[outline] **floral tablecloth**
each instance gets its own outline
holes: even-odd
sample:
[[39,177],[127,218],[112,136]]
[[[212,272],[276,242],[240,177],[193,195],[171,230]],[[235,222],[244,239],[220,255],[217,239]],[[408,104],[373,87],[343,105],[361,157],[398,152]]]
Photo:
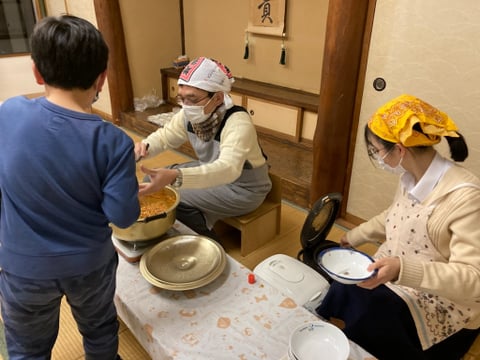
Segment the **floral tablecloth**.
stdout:
[[[137,264],[132,264],[120,257],[117,279],[117,291],[115,299],[119,316],[154,360],[172,359],[179,360],[209,360],[288,359],[287,355],[289,335],[299,324],[320,320],[316,316],[259,278],[252,285],[248,281],[248,275],[252,272],[228,255],[228,260],[225,270],[217,279],[208,285],[194,290],[184,291],[173,291],[161,289],[151,285],[142,277]],[[369,360],[374,358],[354,343],[350,342],[351,350],[349,360]],[[182,233],[193,233],[178,222],[173,226]]]

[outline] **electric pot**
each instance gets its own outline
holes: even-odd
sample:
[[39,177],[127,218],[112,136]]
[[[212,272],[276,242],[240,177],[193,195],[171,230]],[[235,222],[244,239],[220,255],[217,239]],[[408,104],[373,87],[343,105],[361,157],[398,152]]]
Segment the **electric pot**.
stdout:
[[306,219],[301,232],[301,242],[302,248],[298,254],[297,258],[321,274],[328,282],[332,281],[331,277],[318,265],[318,256],[320,252],[326,249],[340,246],[337,242],[325,238],[330,231],[336,219],[343,196],[339,193],[330,193],[316,201]]
[[176,219],[176,208],[180,200],[179,193],[174,188],[167,186],[165,190],[175,195],[175,203],[163,212],[143,218],[139,218],[134,224],[126,228],[120,228],[110,223],[114,237],[119,240],[136,242],[141,241],[146,241],[155,239],[166,233],[173,225]]

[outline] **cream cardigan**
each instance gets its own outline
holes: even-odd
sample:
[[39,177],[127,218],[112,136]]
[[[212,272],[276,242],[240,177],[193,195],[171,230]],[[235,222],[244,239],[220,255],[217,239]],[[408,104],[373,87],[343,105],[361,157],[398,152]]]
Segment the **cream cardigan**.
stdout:
[[[220,140],[220,153],[218,159],[210,163],[190,168],[182,168],[183,180],[182,188],[204,188],[222,185],[235,181],[242,172],[245,161],[249,161],[254,169],[263,165],[266,161],[259,146],[255,127],[248,113],[242,111],[231,114],[222,130]],[[181,110],[163,127],[150,134],[143,142],[149,143],[149,159],[168,149],[176,149],[189,140],[184,119],[183,110]]]
[[[407,286],[445,297],[457,303],[471,306],[474,314],[468,328],[480,328],[480,189],[473,187],[462,187],[452,192],[440,200],[435,207],[429,219],[427,227],[430,238],[437,250],[447,259],[449,263],[435,262],[420,262],[397,254],[401,261],[401,265],[399,277],[395,284]],[[454,164],[445,174],[425,200],[423,204],[429,204],[441,197],[458,185],[468,183],[480,186],[480,180],[467,170],[460,166]],[[387,210],[348,232],[346,236],[349,243],[355,247],[366,242],[378,243],[385,240],[385,219]],[[404,196],[400,185],[396,193],[396,197]]]

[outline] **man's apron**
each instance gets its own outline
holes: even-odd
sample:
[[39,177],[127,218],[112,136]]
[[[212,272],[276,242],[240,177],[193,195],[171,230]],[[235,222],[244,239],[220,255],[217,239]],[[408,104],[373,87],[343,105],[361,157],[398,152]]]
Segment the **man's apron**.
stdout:
[[[204,214],[207,226],[210,230],[217,220],[228,217],[243,215],[252,211],[261,205],[272,186],[270,178],[268,174],[268,165],[267,163],[257,168],[253,168],[250,162],[246,161],[241,174],[239,178],[230,184],[203,189],[178,189],[180,196],[181,202],[198,209]],[[199,160],[177,165],[174,167],[192,167],[210,163],[218,159],[220,152],[220,136],[223,128],[230,115],[239,111],[246,111],[243,107],[235,106],[226,111],[220,127],[214,139],[207,142],[202,141],[195,135],[189,122],[185,119],[188,132],[188,138]]]
[[[422,205],[404,196],[396,203],[392,207],[386,218],[386,229],[387,239],[379,248],[377,257],[390,256],[403,256],[418,259],[419,262],[434,261],[447,263],[448,259],[444,258],[436,249],[430,239],[427,229],[428,220],[437,202],[446,195],[462,187],[479,187],[475,184],[465,183],[453,188],[430,204]],[[468,306],[457,304],[446,298],[408,287],[387,283],[387,286],[406,302],[414,319],[420,341],[424,350],[441,341],[465,327],[471,316],[471,310]]]

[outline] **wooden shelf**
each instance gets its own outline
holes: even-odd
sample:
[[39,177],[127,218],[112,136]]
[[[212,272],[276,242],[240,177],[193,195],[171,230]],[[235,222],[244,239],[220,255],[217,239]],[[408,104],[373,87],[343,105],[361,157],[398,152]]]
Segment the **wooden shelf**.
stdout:
[[156,108],[149,108],[142,112],[138,111],[124,112],[120,113],[120,125],[139,134],[139,135],[146,136],[158,129],[157,125],[148,121],[148,116],[166,112],[172,111],[172,106],[168,104],[164,104]]
[[[235,81],[232,85],[232,92],[255,97],[286,105],[295,106],[314,112],[318,112],[319,96],[320,95],[303,91],[280,86],[243,78],[235,78]],[[172,67],[173,68],[164,68],[160,70],[162,79],[162,93],[163,99],[168,99],[168,90],[167,77],[178,78],[182,69],[177,69]]]

